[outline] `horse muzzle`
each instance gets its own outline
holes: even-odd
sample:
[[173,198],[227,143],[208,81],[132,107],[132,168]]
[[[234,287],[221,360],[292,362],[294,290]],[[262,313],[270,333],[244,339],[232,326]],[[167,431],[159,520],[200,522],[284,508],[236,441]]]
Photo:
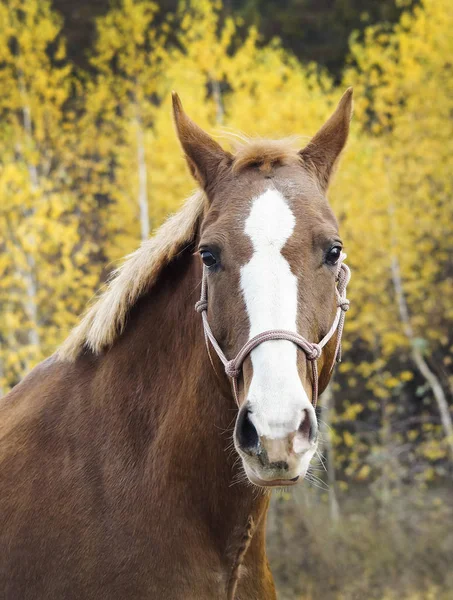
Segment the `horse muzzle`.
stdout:
[[299,480],[304,478],[317,448],[317,435],[318,429],[314,409],[303,411],[300,425],[294,432],[276,437],[272,437],[265,435],[259,435],[250,417],[250,410],[246,404],[240,410],[236,423],[234,435],[235,446],[243,461],[244,469],[248,478],[253,484],[264,487],[294,486]]

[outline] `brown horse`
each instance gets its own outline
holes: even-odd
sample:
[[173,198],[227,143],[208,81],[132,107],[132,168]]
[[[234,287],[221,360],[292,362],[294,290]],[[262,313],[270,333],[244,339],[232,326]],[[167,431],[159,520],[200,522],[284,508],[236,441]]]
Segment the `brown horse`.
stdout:
[[[36,367],[0,404],[0,597],[5,600],[125,600],[140,599],[197,600],[229,598],[269,600],[277,597],[265,554],[265,524],[269,498],[266,486],[291,485],[304,476],[316,449],[317,423],[312,397],[327,386],[337,346],[333,325],[337,312],[336,276],[342,256],[337,224],[325,196],[329,180],[347,139],[353,96],[348,89],[331,117],[305,148],[297,152],[284,142],[250,141],[231,153],[225,151],[186,116],[177,96],[173,95],[176,129],[190,169],[202,188],[147,242],[129,258],[57,353]],[[242,358],[222,364],[222,358],[236,356],[249,339],[255,340]],[[198,307],[203,319],[193,310],[203,281],[204,292]],[[215,342],[204,339],[203,322],[209,327]],[[318,364],[319,374],[310,368],[307,358]],[[239,412],[228,375],[234,380]],[[271,335],[261,340],[258,334],[271,330]],[[313,343],[325,337],[325,348]]]

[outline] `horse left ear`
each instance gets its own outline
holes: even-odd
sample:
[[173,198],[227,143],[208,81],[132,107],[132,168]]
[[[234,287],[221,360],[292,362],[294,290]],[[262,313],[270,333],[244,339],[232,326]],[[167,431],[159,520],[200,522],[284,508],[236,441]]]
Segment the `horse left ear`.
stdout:
[[232,160],[231,154],[227,152],[214,140],[188,117],[184,111],[182,104],[176,92],[172,92],[174,122],[179,140],[184,151],[187,162],[191,172],[194,177],[204,189],[209,188],[215,181],[222,170],[230,165]]
[[299,152],[308,169],[314,171],[323,191],[327,190],[331,178],[341,153],[347,141],[353,105],[352,98],[353,92],[353,88],[348,88],[342,97],[334,113],[315,135],[306,147]]

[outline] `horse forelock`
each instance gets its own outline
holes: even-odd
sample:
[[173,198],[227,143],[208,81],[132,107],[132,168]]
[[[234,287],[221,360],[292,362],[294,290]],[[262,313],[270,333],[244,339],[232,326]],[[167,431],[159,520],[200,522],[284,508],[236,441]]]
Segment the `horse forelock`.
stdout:
[[233,142],[235,146],[232,169],[236,173],[250,167],[257,167],[262,171],[269,172],[274,166],[293,165],[301,163],[301,157],[296,146],[299,140],[298,136],[290,137],[278,140],[273,140],[258,138],[254,139],[240,136]]

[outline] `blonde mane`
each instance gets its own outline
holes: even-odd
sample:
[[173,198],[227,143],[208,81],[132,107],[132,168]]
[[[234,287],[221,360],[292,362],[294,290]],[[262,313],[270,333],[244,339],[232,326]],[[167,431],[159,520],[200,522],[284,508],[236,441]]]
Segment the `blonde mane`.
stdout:
[[179,212],[172,216],[162,225],[154,236],[143,242],[137,250],[128,256],[122,266],[113,272],[103,293],[89,309],[56,353],[60,359],[72,361],[76,359],[85,347],[97,355],[105,348],[110,346],[124,329],[128,312],[144,292],[154,284],[163,268],[180,252],[183,247],[193,241],[196,234],[197,224],[205,209],[205,196],[199,190],[187,200]]
[[[96,355],[111,345],[124,329],[128,313],[137,301],[156,281],[163,268],[180,252],[183,247],[193,241],[196,234],[198,222],[205,212],[206,200],[204,192],[198,191],[186,201],[181,210],[166,221],[152,238],[143,242],[137,250],[127,257],[122,266],[113,272],[103,292],[89,309],[59,349],[56,355],[62,360],[74,361],[86,347]],[[240,138],[240,142],[236,144],[232,167],[235,172],[254,167],[267,171],[277,164],[295,164],[300,161],[300,157],[290,140],[269,140]]]

